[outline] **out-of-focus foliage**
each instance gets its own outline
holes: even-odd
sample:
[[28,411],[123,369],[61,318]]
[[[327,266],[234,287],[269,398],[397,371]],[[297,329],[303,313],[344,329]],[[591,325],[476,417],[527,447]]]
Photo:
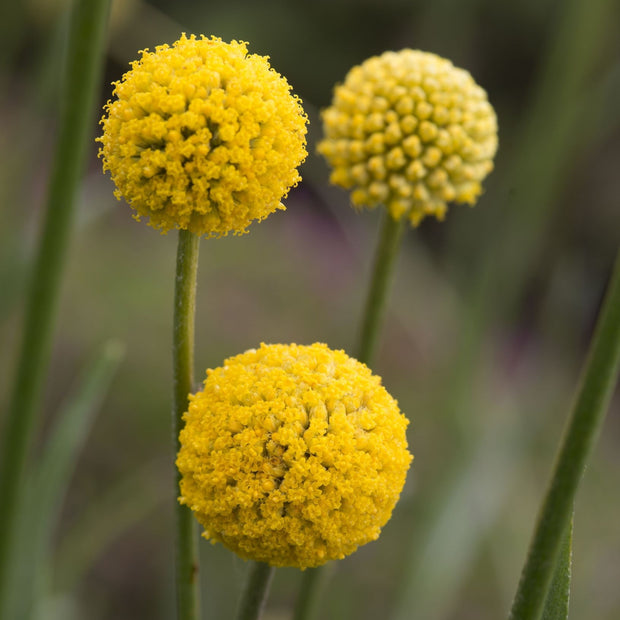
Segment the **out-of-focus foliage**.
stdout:
[[[436,53],[467,69],[486,91],[498,115],[500,144],[496,165],[476,209],[454,206],[443,224],[429,221],[406,237],[375,369],[411,421],[409,439],[415,458],[400,504],[379,539],[338,564],[326,597],[326,618],[405,617],[490,620],[507,615],[535,516],[619,238],[620,154],[620,56],[615,45],[620,7],[609,0],[498,3],[487,0],[355,1],[168,1],[115,1],[102,106],[139,49],[176,40],[182,31],[248,41],[251,51],[270,56],[272,66],[289,80],[310,115],[310,155],[300,171],[305,181],[287,198],[287,211],[275,214],[243,237],[209,240],[202,243],[197,312],[197,376],[226,357],[265,342],[325,343],[352,351],[378,225],[376,213],[354,213],[345,192],[328,186],[328,169],[313,150],[320,133],[318,110],[330,102],[333,85],[355,64],[384,50],[411,47]],[[171,330],[175,235],[164,236],[133,221],[128,206],[117,202],[96,158],[95,128],[73,246],[46,400],[48,412],[56,410],[87,351],[112,336],[127,342],[127,358],[111,389],[70,488],[57,541],[57,555],[45,618],[168,618],[172,604],[172,521],[169,462]],[[22,308],[24,281],[39,225],[54,136],[67,3],[60,0],[31,0],[4,5],[0,41],[0,205],[0,410],[6,402]],[[577,501],[575,514],[572,615],[610,620],[619,617],[620,515],[620,429],[616,399]],[[201,541],[206,614],[229,618],[246,564],[224,550]],[[284,619],[296,592],[300,572],[287,568],[276,575],[268,617]]]

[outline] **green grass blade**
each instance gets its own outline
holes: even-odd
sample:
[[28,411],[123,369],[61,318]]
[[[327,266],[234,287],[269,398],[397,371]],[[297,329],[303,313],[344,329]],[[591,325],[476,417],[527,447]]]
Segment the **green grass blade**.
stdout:
[[55,591],[66,593],[74,590],[82,578],[113,541],[170,499],[169,489],[160,482],[168,474],[169,460],[159,458],[142,467],[129,476],[124,476],[122,480],[99,493],[97,498],[86,507],[60,542],[56,556],[53,586]]
[[124,347],[117,342],[112,341],[105,346],[101,354],[89,365],[66,401],[46,443],[40,460],[30,473],[18,515],[17,535],[12,545],[10,590],[7,617],[30,618],[42,593],[49,565],[50,550],[53,533],[72,475],[93,422],[114,374],[124,354]]
[[571,519],[568,530],[565,535],[556,565],[554,574],[546,600],[543,612],[542,620],[568,620],[571,580],[572,556],[573,519]]
[[124,356],[124,345],[117,341],[110,341],[104,346],[103,350],[87,368],[77,386],[64,405],[45,447],[35,473],[35,485],[38,491],[37,505],[41,508],[49,508],[42,513],[53,515],[58,510],[66,492],[71,474],[99,408],[107,392],[113,376]]
[[542,505],[527,559],[524,566],[510,616],[512,620],[537,620],[541,617],[543,608],[564,534],[569,526],[576,492],[604,419],[618,375],[620,364],[620,251],[615,262],[614,270],[599,318],[583,373],[576,400],[563,438],[547,493]]
[[[85,370],[82,379],[63,407],[44,450],[41,460],[34,474],[34,485],[35,502],[31,503],[28,519],[34,522],[35,531],[38,535],[33,538],[36,544],[32,557],[39,560],[35,568],[32,590],[32,609],[35,613],[47,592],[51,571],[51,551],[53,532],[60,515],[60,511],[81,452],[91,429],[102,402],[108,392],[110,383],[124,356],[125,346],[117,341],[110,341],[104,347],[101,353]],[[45,519],[41,520],[41,515],[46,515]]]
[[76,0],[66,56],[66,73],[61,96],[62,106],[59,132],[48,192],[45,219],[34,265],[26,305],[23,334],[0,453],[0,579],[0,615],[7,590],[6,583],[10,569],[8,564],[11,542],[15,534],[17,510],[21,503],[19,495],[24,487],[25,475],[29,453],[37,425],[40,399],[50,357],[53,329],[57,312],[61,282],[67,257],[78,186],[86,160],[88,136],[94,111],[95,95],[101,73],[109,0]]

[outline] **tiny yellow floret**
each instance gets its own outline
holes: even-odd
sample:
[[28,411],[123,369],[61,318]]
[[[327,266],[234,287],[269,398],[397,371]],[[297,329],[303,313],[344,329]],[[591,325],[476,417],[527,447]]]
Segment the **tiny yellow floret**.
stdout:
[[498,145],[496,116],[485,92],[465,70],[453,66],[451,62],[436,55],[416,50],[405,49],[373,57],[351,69],[343,83],[335,88],[332,105],[322,113],[325,138],[316,147],[332,167],[331,182],[350,191],[353,205],[373,208],[384,203],[394,220],[406,217],[414,227],[428,214],[443,220],[448,202],[475,203],[482,190],[481,182],[493,168],[493,160]]
[[248,53],[246,43],[234,41],[227,43],[216,37],[183,36],[171,46],[157,46],[154,52],[143,51],[140,59],[131,63],[131,69],[114,86],[115,99],[106,103],[100,152],[104,171],[109,171],[116,188],[115,194],[118,199],[124,198],[135,211],[135,218],[147,217],[150,225],[164,232],[174,228],[188,230],[198,235],[215,236],[244,233],[252,221],[261,220],[283,206],[281,201],[300,179],[297,169],[306,156],[305,139],[307,118],[297,97],[293,95],[287,80],[270,67],[267,57]]
[[412,457],[407,449],[406,430],[408,422],[396,403],[368,367],[340,351],[331,350],[324,344],[309,345],[264,345],[225,360],[223,366],[208,370],[203,390],[190,396],[189,410],[185,414],[177,465],[182,477],[180,503],[189,506],[205,529],[204,537],[224,544],[242,557],[278,566],[315,567],[354,552],[359,546],[376,539],[399,498]]

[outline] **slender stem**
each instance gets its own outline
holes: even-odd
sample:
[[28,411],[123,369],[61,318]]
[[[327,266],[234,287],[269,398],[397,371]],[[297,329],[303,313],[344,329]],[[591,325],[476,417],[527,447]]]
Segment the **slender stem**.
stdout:
[[260,562],[253,562],[249,572],[238,612],[236,616],[237,620],[259,620],[262,615],[275,569],[267,564]]
[[9,550],[14,531],[16,514],[29,452],[33,438],[43,385],[49,362],[54,324],[56,319],[61,281],[66,261],[74,215],[77,190],[85,162],[97,88],[100,83],[109,0],[77,0],[74,5],[67,49],[65,80],[60,98],[63,103],[60,116],[59,129],[48,193],[44,222],[34,263],[26,302],[22,341],[0,451],[0,610],[3,600]]
[[330,574],[333,567],[333,563],[316,568],[307,569],[304,574],[294,613],[293,620],[310,620],[316,616],[318,609],[318,604],[320,600],[322,591]]
[[[179,434],[183,424],[182,416],[188,407],[188,396],[194,386],[194,332],[196,287],[199,247],[199,237],[190,232],[179,230],[176,270],[174,306],[173,343],[173,447],[176,456],[180,447]],[[189,508],[178,503],[180,475],[176,469],[174,493],[176,528],[176,572],[177,614],[178,620],[195,620],[199,617],[198,602],[198,581],[197,532],[194,518]]]
[[[386,307],[387,297],[392,279],[397,257],[405,227],[405,219],[396,220],[386,211],[383,217],[383,222],[378,245],[375,254],[373,272],[369,288],[362,320],[357,355],[357,359],[366,364],[371,364],[373,359]],[[321,566],[316,568],[308,569],[303,574],[299,597],[295,610],[295,620],[311,620],[316,614],[321,591],[326,581],[325,566]]]
[[510,615],[511,620],[538,620],[541,615],[564,534],[569,527],[575,495],[585,467],[599,433],[617,378],[620,362],[620,257],[619,253],[585,366],[574,407],[560,447],[551,481],[542,507]]
[[396,258],[405,226],[404,219],[394,220],[386,210],[384,217],[380,239],[376,252],[372,278],[365,307],[363,318],[357,358],[366,364],[370,364],[373,358],[385,310],[389,286],[391,282]]

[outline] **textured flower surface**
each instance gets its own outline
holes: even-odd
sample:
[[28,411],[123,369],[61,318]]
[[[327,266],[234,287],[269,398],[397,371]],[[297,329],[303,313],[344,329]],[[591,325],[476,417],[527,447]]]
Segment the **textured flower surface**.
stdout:
[[415,226],[428,214],[443,220],[449,201],[474,204],[481,191],[481,182],[492,169],[498,141],[496,116],[484,90],[476,84],[468,72],[433,54],[415,50],[406,49],[371,58],[350,70],[343,84],[336,87],[332,105],[323,112],[324,138],[317,148],[332,167],[331,182],[350,190],[352,203],[356,206],[374,207],[384,203],[394,219],[407,218]]
[[185,229],[200,235],[219,236],[232,232],[242,234],[253,220],[262,220],[281,206],[281,200],[300,179],[297,168],[305,157],[306,116],[297,97],[291,94],[288,82],[270,67],[267,57],[248,53],[245,42],[224,43],[219,39],[183,35],[173,46],[161,45],[153,52],[145,51],[115,86],[115,99],[106,103],[100,152],[105,171],[109,171],[116,186],[115,197],[125,199],[136,212],[136,217],[147,216],[152,226],[165,232],[173,228]]
[[204,536],[214,541],[219,541],[243,557],[281,566],[314,567],[354,552],[358,546],[377,538],[398,500],[412,456],[408,452],[405,431],[408,423],[395,401],[366,366],[342,352],[330,350],[326,345],[264,345],[226,360],[224,366],[208,371],[203,391],[191,396],[177,461],[181,479],[181,502],[189,506],[205,529]]

